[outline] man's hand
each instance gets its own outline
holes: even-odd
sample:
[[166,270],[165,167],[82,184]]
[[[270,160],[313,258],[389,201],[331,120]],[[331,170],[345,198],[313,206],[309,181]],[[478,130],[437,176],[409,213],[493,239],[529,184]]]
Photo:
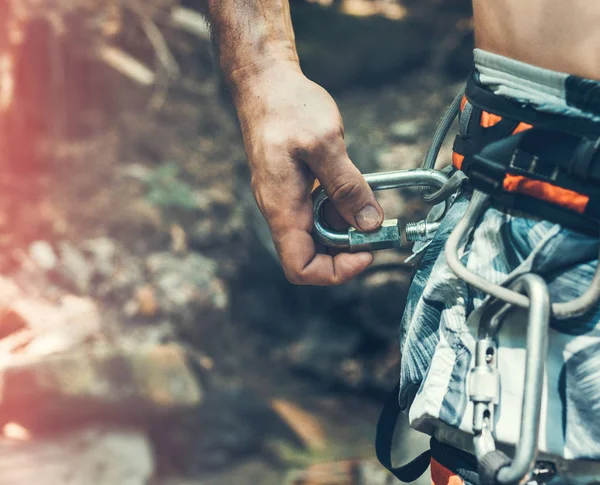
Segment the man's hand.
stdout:
[[260,209],[270,226],[274,242],[288,280],[295,284],[334,285],[346,282],[361,272],[372,263],[373,257],[370,253],[342,253],[335,255],[319,254],[310,233],[313,226],[313,210],[311,192],[316,176],[323,186],[338,212],[347,223],[363,231],[377,230],[383,220],[383,212],[369,186],[348,157],[345,146],[342,120],[335,102],[325,90],[305,77],[296,62],[278,62],[260,66],[253,65],[249,71],[243,68],[230,73],[235,86],[234,96],[252,175],[252,189]]
[[270,226],[273,238],[287,278],[295,284],[332,285],[346,282],[371,264],[373,256],[368,253],[319,254],[310,233],[314,224],[311,191],[316,176],[343,219],[349,224],[363,231],[376,230],[383,221],[383,213],[369,186],[348,157],[343,138],[343,126],[338,108],[327,92],[306,78],[300,70],[295,44],[288,0],[203,0],[205,13],[212,25],[213,39],[223,76],[230,88],[238,114],[252,174],[252,188],[260,209]]

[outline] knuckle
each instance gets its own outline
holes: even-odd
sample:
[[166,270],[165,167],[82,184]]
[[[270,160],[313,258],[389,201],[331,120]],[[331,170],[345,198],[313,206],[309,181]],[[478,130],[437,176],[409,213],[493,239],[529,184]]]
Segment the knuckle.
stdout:
[[321,150],[322,143],[318,136],[314,133],[307,134],[299,134],[297,138],[296,143],[294,143],[294,154],[300,158],[304,158],[310,155],[317,153]]
[[336,204],[344,204],[352,202],[357,202],[361,192],[361,185],[355,179],[351,178],[346,174],[340,174],[331,181],[329,185],[329,198]]
[[326,282],[328,286],[335,286],[340,285],[346,282],[346,278],[343,277],[337,273],[333,273],[335,274],[331,275],[327,282]]
[[302,273],[288,267],[284,267],[284,273],[286,278],[291,284],[298,285],[307,285],[306,277]]
[[269,127],[261,131],[260,138],[261,144],[268,150],[280,150],[284,149],[289,145],[291,138],[290,133],[281,129],[275,128],[269,125]]
[[261,213],[268,223],[281,211],[281,205],[278,201],[269,187],[270,184],[266,183],[264,179],[253,176],[251,180],[251,190],[257,205]]
[[312,128],[309,132],[302,134],[298,134],[297,148],[303,153],[310,153],[308,154],[320,153],[326,151],[331,151],[334,147],[342,146],[343,140],[343,134],[338,126],[329,126],[325,127],[320,127]]
[[336,143],[343,140],[343,130],[337,125],[325,128],[321,134],[321,141],[329,145]]

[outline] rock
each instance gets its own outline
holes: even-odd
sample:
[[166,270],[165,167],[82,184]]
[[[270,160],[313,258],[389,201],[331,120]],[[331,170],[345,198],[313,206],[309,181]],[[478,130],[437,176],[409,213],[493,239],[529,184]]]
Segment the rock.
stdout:
[[177,256],[167,252],[153,254],[147,259],[146,266],[152,283],[156,289],[156,297],[160,311],[177,322],[197,331],[199,317],[205,320],[218,317],[223,317],[228,308],[229,300],[223,281],[217,277],[217,263],[196,253],[191,253],[183,257]]
[[85,294],[89,293],[92,276],[92,268],[81,252],[73,245],[66,241],[62,241],[59,246],[60,262],[58,270],[60,274],[67,284],[79,292]]
[[31,244],[29,248],[29,256],[39,269],[46,271],[50,271],[54,269],[58,263],[58,259],[51,245],[45,241],[36,241]]
[[395,341],[397,336],[404,312],[405,299],[401,296],[407,294],[411,280],[412,268],[402,263],[402,257],[394,257],[389,256],[379,259],[379,263],[372,266],[371,273],[364,277],[361,289],[361,296],[356,305],[355,314],[365,333],[374,338],[386,341]]
[[[303,445],[297,435],[279,415],[273,411],[271,404],[247,389],[239,387],[226,388],[208,387],[203,404],[194,412],[182,416],[179,424],[174,425],[170,422],[155,428],[152,439],[157,445],[157,454],[173,467],[185,471],[187,476],[205,476],[208,472],[230,468],[245,458],[265,453],[269,440],[279,440],[298,446]],[[243,483],[262,483],[259,481]]]
[[360,464],[358,471],[359,477],[357,482],[361,485],[394,485],[397,481],[382,465],[374,460],[363,460]]
[[104,237],[94,239],[85,241],[82,245],[82,248],[90,258],[95,272],[105,278],[109,278],[114,274],[119,250],[115,242],[109,238]]
[[150,285],[146,285],[139,288],[136,292],[137,313],[141,315],[146,317],[150,317],[154,316],[158,313],[159,309],[158,304],[156,300],[155,289]]
[[329,319],[314,317],[313,321],[307,328],[303,336],[288,351],[288,358],[295,369],[313,374],[327,382],[334,382],[340,379],[340,362],[354,355],[361,342],[361,330],[355,326],[344,325],[344,323]]
[[0,276],[0,340],[14,333],[26,328],[27,323],[20,315],[16,314],[10,310],[12,304],[23,296],[22,290],[11,280]]
[[174,254],[179,255],[183,255],[187,252],[188,246],[187,239],[187,235],[184,229],[178,224],[173,224],[170,229],[171,241],[171,250]]
[[102,325],[97,306],[92,300],[71,295],[63,296],[58,304],[52,304],[44,301],[24,298],[17,300],[11,307],[12,314],[21,318],[25,326],[32,331],[33,337],[24,350],[27,355],[45,356],[75,348],[91,338],[100,334]]
[[374,460],[363,460],[358,459],[316,464],[304,470],[299,470],[292,472],[286,481],[286,485],[393,485],[396,479]]
[[[136,293],[136,289],[144,285],[143,263],[137,258],[128,253],[124,248],[111,239],[106,237],[98,238],[84,241],[81,246],[82,252],[87,259],[92,276],[90,292],[96,297],[109,300],[113,303],[124,305],[132,300]],[[137,312],[137,306],[132,311],[131,316]]]
[[151,445],[145,432],[134,429],[127,429],[120,426],[113,428],[108,427],[94,428],[90,427],[68,433],[39,438],[32,441],[0,440],[0,485],[30,485],[36,483],[48,485],[147,485],[154,471],[154,462]]
[[376,157],[379,170],[401,170],[414,169],[422,164],[427,148],[426,144],[421,145],[421,141],[416,143],[410,144],[405,143],[389,146],[384,146],[377,151]]
[[121,252],[114,270],[111,277],[104,280],[97,286],[97,291],[100,296],[110,296],[113,300],[124,303],[134,294],[134,289],[144,283],[145,279],[142,261]]
[[208,216],[209,217],[203,217],[192,226],[190,234],[190,242],[192,246],[199,249],[203,249],[211,246],[215,244],[219,244],[224,242],[221,237],[216,237],[218,222],[216,218]]
[[423,131],[423,122],[418,120],[406,120],[393,123],[390,127],[390,133],[393,137],[399,141],[406,142],[413,142],[418,139]]
[[0,308],[3,309],[11,305],[18,298],[23,296],[23,292],[15,282],[8,278],[0,276]]
[[325,432],[322,425],[317,418],[301,408],[296,404],[286,400],[280,399],[275,399],[270,402],[273,409],[288,425],[297,435],[306,447],[315,451],[324,451],[326,447],[326,439]]
[[15,359],[1,371],[0,419],[4,422],[15,421],[31,429],[46,429],[95,420],[142,420],[165,413],[185,410],[198,406],[202,399],[202,392],[194,374],[188,366],[185,351],[176,344],[150,347],[116,348],[105,345],[97,345],[87,349],[83,348],[44,359]]
[[340,4],[340,10],[345,13],[356,16],[361,17],[377,15],[396,20],[400,20],[407,16],[408,12],[405,6],[395,2],[383,1],[378,1],[366,2],[362,0],[346,0]]
[[[17,288],[13,288],[12,301],[0,301],[0,359],[10,359],[10,354],[18,350],[20,354],[43,356],[70,349],[101,333],[101,322],[98,309],[92,300],[71,295],[63,295],[59,300],[54,302],[27,296]],[[7,295],[11,287],[8,282],[5,286],[0,283],[0,290],[3,286],[9,289],[2,295]],[[6,281],[0,277],[0,282]]]
[[225,218],[219,218],[214,215],[209,214],[203,217],[192,226],[189,236],[191,246],[198,249],[212,248],[231,243],[240,231],[248,223],[242,221],[241,214],[237,212]]
[[118,170],[118,176],[125,178],[129,178],[139,182],[146,182],[151,176],[151,170],[147,167],[141,164],[137,163],[133,163],[122,166]]
[[282,485],[280,473],[271,465],[263,460],[257,459],[255,460],[247,460],[240,463],[235,463],[227,470],[221,473],[204,477],[200,483],[196,482],[191,483],[185,482],[181,483],[165,484],[168,485],[267,485]]

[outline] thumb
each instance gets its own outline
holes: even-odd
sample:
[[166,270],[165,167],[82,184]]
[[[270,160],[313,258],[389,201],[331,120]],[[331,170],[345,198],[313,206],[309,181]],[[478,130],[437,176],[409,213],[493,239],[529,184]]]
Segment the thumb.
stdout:
[[372,190],[360,172],[348,157],[345,147],[342,141],[342,147],[335,150],[328,150],[320,156],[313,156],[311,160],[306,160],[311,170],[320,182],[334,206],[347,223],[360,230],[367,232],[376,230],[383,223],[383,211],[376,199]]

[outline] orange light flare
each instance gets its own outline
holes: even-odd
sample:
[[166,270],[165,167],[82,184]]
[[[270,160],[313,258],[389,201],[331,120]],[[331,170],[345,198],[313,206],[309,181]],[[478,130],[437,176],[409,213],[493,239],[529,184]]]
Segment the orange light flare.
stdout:
[[31,434],[29,430],[21,425],[15,422],[8,422],[2,429],[2,434],[4,438],[16,441],[31,441]]
[[43,155],[46,149],[42,135],[48,135],[46,115],[49,111],[42,101],[49,97],[47,76],[42,75],[47,69],[40,60],[43,56],[38,45],[32,42],[31,25],[15,8],[19,6],[19,2],[0,0],[0,267],[12,266],[10,254],[15,247],[25,247],[33,240],[46,238],[51,234],[50,225],[53,221],[48,219],[40,207],[47,191],[46,186],[51,175],[49,163],[43,163],[46,159]]

